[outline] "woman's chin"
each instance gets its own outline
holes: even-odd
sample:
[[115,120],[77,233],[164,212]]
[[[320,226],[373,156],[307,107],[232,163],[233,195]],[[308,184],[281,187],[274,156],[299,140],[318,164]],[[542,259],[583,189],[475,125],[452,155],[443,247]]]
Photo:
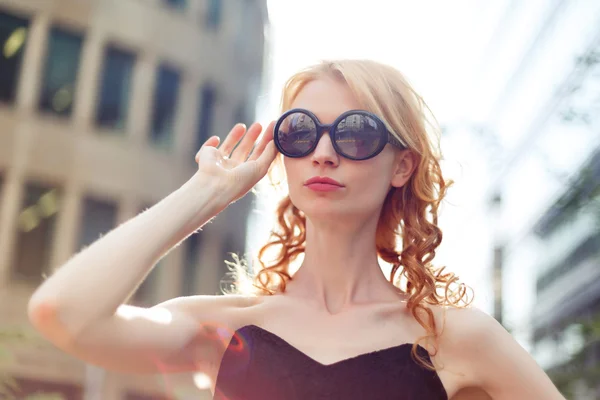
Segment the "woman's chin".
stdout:
[[343,223],[355,218],[356,217],[355,210],[352,208],[346,207],[342,204],[329,201],[329,203],[318,201],[314,201],[305,207],[299,207],[307,218],[308,219],[314,222],[321,221],[334,221],[338,223]]

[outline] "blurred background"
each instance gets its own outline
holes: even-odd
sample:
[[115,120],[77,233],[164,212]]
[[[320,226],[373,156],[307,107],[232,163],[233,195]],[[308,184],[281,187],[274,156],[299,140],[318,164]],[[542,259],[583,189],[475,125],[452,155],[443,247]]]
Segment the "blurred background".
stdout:
[[[433,109],[442,128],[443,169],[455,183],[442,210],[440,224],[445,234],[436,262],[445,265],[475,290],[475,305],[497,318],[536,359],[568,399],[600,399],[600,1],[596,0],[426,0],[418,1],[266,0],[0,0],[0,398],[33,399],[210,399],[205,377],[193,374],[144,376],[117,374],[80,362],[58,351],[33,332],[26,318],[27,299],[53,268],[115,226],[157,202],[188,179],[195,171],[194,154],[205,139],[214,134],[224,136],[235,122],[268,122],[277,117],[281,85],[290,74],[308,64],[329,58],[370,58],[391,64],[404,73]],[[129,302],[146,307],[179,295],[219,293],[229,251],[252,256],[266,240],[273,223],[274,196],[248,194],[163,259]]]

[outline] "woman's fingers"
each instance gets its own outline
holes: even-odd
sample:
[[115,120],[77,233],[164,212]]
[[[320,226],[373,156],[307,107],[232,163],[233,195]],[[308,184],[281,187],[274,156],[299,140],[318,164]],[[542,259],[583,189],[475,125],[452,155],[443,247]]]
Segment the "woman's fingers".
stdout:
[[235,125],[231,130],[222,144],[219,149],[223,154],[229,157],[235,147],[243,136],[246,131],[246,126],[240,123]]
[[235,161],[240,163],[246,161],[246,160],[262,130],[262,126],[258,123],[253,123],[250,127],[245,134],[243,138],[239,144],[235,149],[231,155],[231,159]]
[[274,142],[271,139],[267,144],[264,150],[260,155],[257,160],[259,167],[259,175],[264,176],[268,171],[270,166],[275,159],[277,155],[277,149]]
[[[217,136],[212,136],[201,146],[203,147],[207,146],[214,147],[218,147],[218,146],[220,142],[220,138]],[[199,149],[195,157],[195,161],[198,162],[201,149]]]
[[273,142],[273,131],[275,120],[268,125],[259,143],[257,140],[261,133],[262,127],[259,123],[255,123],[246,131],[245,125],[241,124],[236,124],[231,130],[221,145],[219,146],[220,139],[216,136],[209,138],[203,145],[196,155],[195,159],[198,163],[203,147],[218,147],[218,151],[221,155],[229,157],[227,169],[243,164],[247,161],[257,161],[259,165],[251,166],[256,169],[268,168],[275,157],[277,152]]
[[273,138],[273,132],[275,121],[272,121],[267,127],[263,136],[258,144],[256,145],[248,159],[249,161],[258,159],[264,151],[269,142],[271,142]]

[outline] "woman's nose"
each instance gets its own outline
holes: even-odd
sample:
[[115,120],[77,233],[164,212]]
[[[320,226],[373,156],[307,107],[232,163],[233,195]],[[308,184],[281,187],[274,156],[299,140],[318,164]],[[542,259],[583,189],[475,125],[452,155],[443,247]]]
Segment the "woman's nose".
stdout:
[[339,156],[335,150],[332,143],[329,133],[327,132],[322,135],[311,157],[312,165],[322,165],[339,166]]

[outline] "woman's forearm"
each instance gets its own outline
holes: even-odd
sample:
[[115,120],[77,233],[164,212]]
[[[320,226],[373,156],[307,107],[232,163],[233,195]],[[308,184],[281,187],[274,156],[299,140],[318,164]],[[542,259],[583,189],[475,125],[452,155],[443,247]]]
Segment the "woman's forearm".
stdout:
[[228,202],[221,194],[218,180],[198,173],[181,187],[154,206],[117,227],[70,259],[39,287],[32,297],[29,304],[29,314],[33,323],[46,323],[41,320],[48,309],[52,310],[54,324],[59,324],[71,337],[76,336],[96,320],[112,316],[118,307],[125,302],[135,288],[140,284],[160,258],[176,245],[202,226],[226,207]]

